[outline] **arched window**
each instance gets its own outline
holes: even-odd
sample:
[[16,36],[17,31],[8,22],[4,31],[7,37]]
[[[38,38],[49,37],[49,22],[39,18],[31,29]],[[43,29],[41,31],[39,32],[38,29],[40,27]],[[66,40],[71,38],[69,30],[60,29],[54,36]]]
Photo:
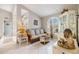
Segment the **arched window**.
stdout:
[[58,17],[52,17],[48,19],[47,25],[48,33],[52,34],[51,35],[55,33],[59,33],[60,31],[60,18]]

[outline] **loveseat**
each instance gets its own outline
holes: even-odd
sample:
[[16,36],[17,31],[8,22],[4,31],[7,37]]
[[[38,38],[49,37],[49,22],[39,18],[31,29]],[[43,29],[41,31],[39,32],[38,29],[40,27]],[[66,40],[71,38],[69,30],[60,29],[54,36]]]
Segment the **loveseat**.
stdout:
[[44,29],[41,29],[38,28],[34,29],[28,29],[27,32],[28,36],[28,40],[31,44],[32,43],[39,41],[41,36],[43,36],[47,35],[47,34]]

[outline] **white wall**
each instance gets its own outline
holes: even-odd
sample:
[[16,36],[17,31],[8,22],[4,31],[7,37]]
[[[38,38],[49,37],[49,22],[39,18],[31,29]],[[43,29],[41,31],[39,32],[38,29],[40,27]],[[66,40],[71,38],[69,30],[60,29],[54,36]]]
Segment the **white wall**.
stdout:
[[[78,18],[78,44],[79,42],[79,16]],[[79,4],[78,6],[78,16],[79,14]]]
[[13,4],[0,4],[0,8],[7,11],[12,12],[13,10],[12,11],[13,7]]
[[47,24],[48,18],[47,17],[43,17],[42,19],[41,17],[41,26],[42,24],[41,28],[45,29],[46,32],[47,30]]
[[[1,39],[0,37],[0,43],[7,41],[9,40],[4,39],[4,28],[5,30],[4,25],[4,19],[5,21],[9,21],[10,24],[11,22],[11,24],[8,25],[10,26],[7,33],[6,31],[7,35],[9,33],[10,35],[10,32],[12,37],[13,30],[12,32],[12,13],[9,12],[2,9],[0,9],[0,35]],[[6,29],[7,29],[7,28],[6,27]],[[10,37],[10,36],[9,35],[9,37]]]
[[[46,30],[46,32],[48,32],[47,25],[47,20],[48,22],[49,18],[54,17],[60,17],[58,16],[62,13],[60,11],[60,13],[49,15],[41,18],[41,22],[42,26],[40,26]],[[72,6],[66,6],[66,8],[74,10],[77,10],[77,5],[73,5],[75,6],[70,7]]]
[[4,18],[8,18],[9,21],[12,22],[12,14],[11,13],[6,11],[2,9],[0,9],[0,35],[4,35],[4,20],[7,20]]
[[41,28],[45,29],[46,32],[50,32],[48,30],[47,23],[48,25],[48,20],[52,17],[58,17],[59,14],[54,14],[54,15],[43,17],[41,19],[41,26],[42,24]]
[[[28,16],[29,14],[28,21],[29,19],[28,24],[28,28],[40,28],[41,26],[41,21],[39,16],[31,11],[25,7],[21,5],[18,5],[18,12],[17,10],[18,14],[18,19],[21,19],[21,9],[26,9],[24,10],[28,11]],[[32,23],[34,23],[34,20],[38,20],[38,25],[36,26]]]
[[[18,28],[17,24],[18,26],[18,21],[22,19],[21,17],[23,16],[21,15],[25,13],[23,12],[22,14],[21,11],[22,9],[26,10],[29,14],[27,15],[29,16],[28,19],[29,20],[28,23],[28,28],[39,28],[40,26],[40,17],[32,12],[33,11],[28,10],[28,9],[21,5],[14,5],[13,12],[12,10],[13,16],[13,36],[14,40],[13,38],[14,42],[16,42],[17,34],[17,26]],[[33,20],[36,19],[37,19],[39,23],[39,25],[38,26],[34,26],[33,24]]]
[[[36,15],[30,12],[29,15],[29,28],[40,28],[41,26],[41,22],[40,17],[39,17]],[[34,20],[37,20],[38,21],[38,25],[34,25]]]

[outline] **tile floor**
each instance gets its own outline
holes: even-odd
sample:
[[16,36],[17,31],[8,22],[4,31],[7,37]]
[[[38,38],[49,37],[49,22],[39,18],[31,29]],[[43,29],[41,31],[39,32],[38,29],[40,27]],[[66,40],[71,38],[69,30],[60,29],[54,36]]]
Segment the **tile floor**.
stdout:
[[[57,41],[56,39],[50,39],[50,42],[45,45],[41,44],[40,42],[36,42],[32,44],[26,45],[26,44],[23,44],[23,45],[19,46],[17,44],[14,44],[14,43],[9,43],[9,44],[7,44],[6,46],[3,47],[0,47],[0,54],[52,54],[56,52],[58,53],[60,49],[58,49],[54,51],[54,48],[53,48],[54,43]],[[77,53],[74,54],[79,54],[79,48],[78,50]],[[65,51],[65,50],[64,51]],[[57,51],[58,51],[58,52]],[[70,52],[70,51],[69,52]]]
[[57,42],[56,41],[55,39],[50,39],[50,42],[45,45],[41,44],[40,42],[36,42],[32,44],[19,46],[12,44],[7,45],[7,47],[0,48],[0,53],[5,54],[52,54],[53,52],[53,43]]

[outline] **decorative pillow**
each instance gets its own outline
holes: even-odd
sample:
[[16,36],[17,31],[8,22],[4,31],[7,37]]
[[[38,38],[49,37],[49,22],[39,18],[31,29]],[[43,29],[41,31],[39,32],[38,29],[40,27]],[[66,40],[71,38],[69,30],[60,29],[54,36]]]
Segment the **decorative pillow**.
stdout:
[[39,29],[36,29],[36,33],[34,34],[39,35],[40,33]]
[[35,30],[30,30],[31,34],[34,35],[35,35]]
[[43,34],[44,34],[44,30],[42,29],[40,29],[40,33]]

